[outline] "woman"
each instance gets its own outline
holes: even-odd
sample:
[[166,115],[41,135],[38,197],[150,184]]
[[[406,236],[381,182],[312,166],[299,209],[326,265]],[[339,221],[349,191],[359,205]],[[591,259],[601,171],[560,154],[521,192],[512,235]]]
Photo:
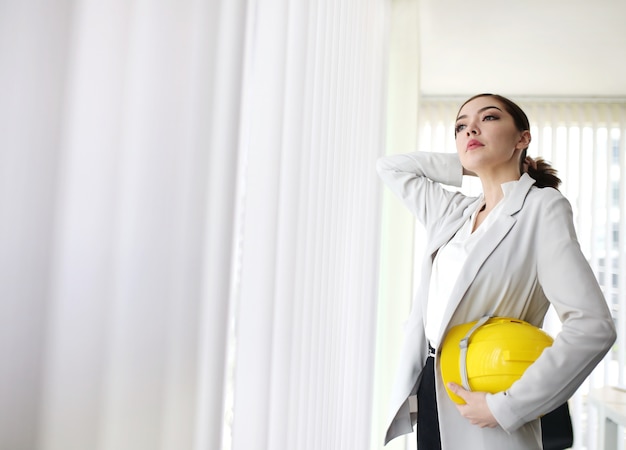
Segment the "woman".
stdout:
[[[415,153],[380,158],[377,167],[380,176],[425,227],[428,240],[421,273],[421,281],[406,328],[406,334],[392,399],[391,421],[386,434],[386,442],[402,434],[409,433],[417,420],[418,449],[471,450],[542,449],[539,417],[567,401],[611,347],[616,337],[614,324],[597,281],[579,247],[574,230],[570,205],[557,189],[560,181],[551,167],[541,159],[534,160],[525,154],[532,137],[527,117],[515,103],[499,95],[481,94],[470,99],[460,108],[455,127],[457,154]],[[450,327],[477,320],[486,314],[521,319],[540,327],[551,303],[562,322],[562,330],[553,343],[507,391],[494,394],[467,391],[455,384],[450,389],[465,400],[466,405],[457,405],[450,400],[443,386],[438,359],[438,348]],[[471,197],[443,188],[442,184],[460,187],[463,175],[479,176],[483,192],[479,197]],[[417,414],[409,399],[417,394]]]

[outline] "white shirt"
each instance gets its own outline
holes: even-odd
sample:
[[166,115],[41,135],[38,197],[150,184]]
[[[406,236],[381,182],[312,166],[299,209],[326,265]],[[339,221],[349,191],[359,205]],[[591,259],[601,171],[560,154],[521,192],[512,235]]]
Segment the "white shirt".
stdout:
[[512,190],[517,181],[511,181],[501,185],[504,196],[487,216],[478,228],[472,234],[472,230],[478,213],[484,204],[484,199],[478,204],[477,208],[449,242],[440,248],[435,257],[432,268],[427,306],[427,310],[425,334],[433,347],[437,348],[441,344],[438,340],[444,314],[447,307],[452,289],[470,253],[500,214],[508,193]]

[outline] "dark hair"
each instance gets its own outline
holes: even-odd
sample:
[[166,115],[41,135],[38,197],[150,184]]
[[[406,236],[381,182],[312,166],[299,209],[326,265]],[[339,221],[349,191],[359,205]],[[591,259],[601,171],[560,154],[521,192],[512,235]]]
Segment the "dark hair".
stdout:
[[[541,157],[534,158],[536,164],[536,168],[529,166],[527,170],[528,174],[536,181],[535,184],[539,188],[550,187],[557,189],[561,183],[560,179],[557,175],[557,171],[546,161]],[[499,101],[513,118],[516,127],[518,131],[530,131],[530,126],[529,119],[523,110],[514,102],[507,98],[497,94],[484,93],[473,96],[463,103],[459,109],[459,111],[468,103],[476,98],[485,97],[492,97]],[[527,154],[527,148],[522,151],[520,158],[520,173],[524,173],[524,164]]]

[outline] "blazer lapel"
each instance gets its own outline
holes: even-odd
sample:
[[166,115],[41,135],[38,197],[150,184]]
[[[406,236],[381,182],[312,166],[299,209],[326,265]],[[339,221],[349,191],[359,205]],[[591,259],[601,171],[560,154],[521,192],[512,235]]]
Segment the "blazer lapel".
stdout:
[[[468,205],[464,209],[462,213],[457,220],[452,221],[439,232],[438,234],[434,235],[429,247],[426,250],[428,255],[430,255],[430,266],[427,272],[421,272],[427,276],[431,275],[432,263],[439,249],[449,241],[454,236],[477,207],[477,203],[480,203],[480,198],[476,198]],[[423,321],[425,321],[427,316],[427,307],[428,295],[426,295],[421,303]],[[422,281],[422,286],[427,293],[430,282],[430,278]]]
[[[519,181],[507,199],[499,216],[469,255],[451,293],[450,299],[445,311],[439,336],[440,341],[458,305],[461,301],[485,261],[504,238],[516,222],[515,214],[522,208],[525,198],[535,181],[525,173]],[[484,311],[485,315],[491,311]]]
[[431,260],[433,260],[438,250],[450,240],[470,217],[473,212],[477,207],[477,203],[481,200],[477,197],[472,203],[465,207],[462,214],[458,219],[453,221],[444,228],[436,235],[434,236],[430,245],[427,250],[431,256]]

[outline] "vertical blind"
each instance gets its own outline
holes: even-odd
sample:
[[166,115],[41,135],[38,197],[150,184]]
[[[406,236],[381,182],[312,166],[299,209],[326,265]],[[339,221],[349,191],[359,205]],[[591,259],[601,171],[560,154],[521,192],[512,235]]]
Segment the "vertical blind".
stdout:
[[[581,247],[599,281],[618,328],[618,339],[613,349],[571,401],[576,436],[574,448],[595,448],[595,422],[585,418],[593,413],[584,407],[584,397],[589,389],[607,384],[626,386],[626,175],[626,101],[535,99],[520,98],[517,102],[530,118],[532,141],[528,151],[529,156],[542,156],[556,168],[563,183],[560,189],[572,205],[577,232]],[[425,99],[420,102],[419,115],[419,150],[456,152],[454,141],[454,119],[464,99]],[[463,188],[468,194],[476,194],[481,189],[478,180],[465,178]],[[552,316],[546,326],[556,327]]]
[[383,1],[344,1],[321,0],[305,2],[274,2],[274,8],[266,8],[267,1],[252,2],[248,7],[240,143],[240,157],[234,271],[238,276],[231,297],[234,321],[229,343],[233,357],[232,376],[226,380],[233,393],[232,402],[225,407],[231,420],[226,430],[226,446],[235,449],[341,449],[368,448],[370,435],[375,322],[379,185],[372,167],[382,147],[385,28],[386,7]]
[[370,443],[378,253],[380,187],[374,167],[383,146],[386,58],[387,4],[386,0],[113,0],[5,2],[0,7],[0,119],[0,309],[0,449],[65,450],[365,449]]

